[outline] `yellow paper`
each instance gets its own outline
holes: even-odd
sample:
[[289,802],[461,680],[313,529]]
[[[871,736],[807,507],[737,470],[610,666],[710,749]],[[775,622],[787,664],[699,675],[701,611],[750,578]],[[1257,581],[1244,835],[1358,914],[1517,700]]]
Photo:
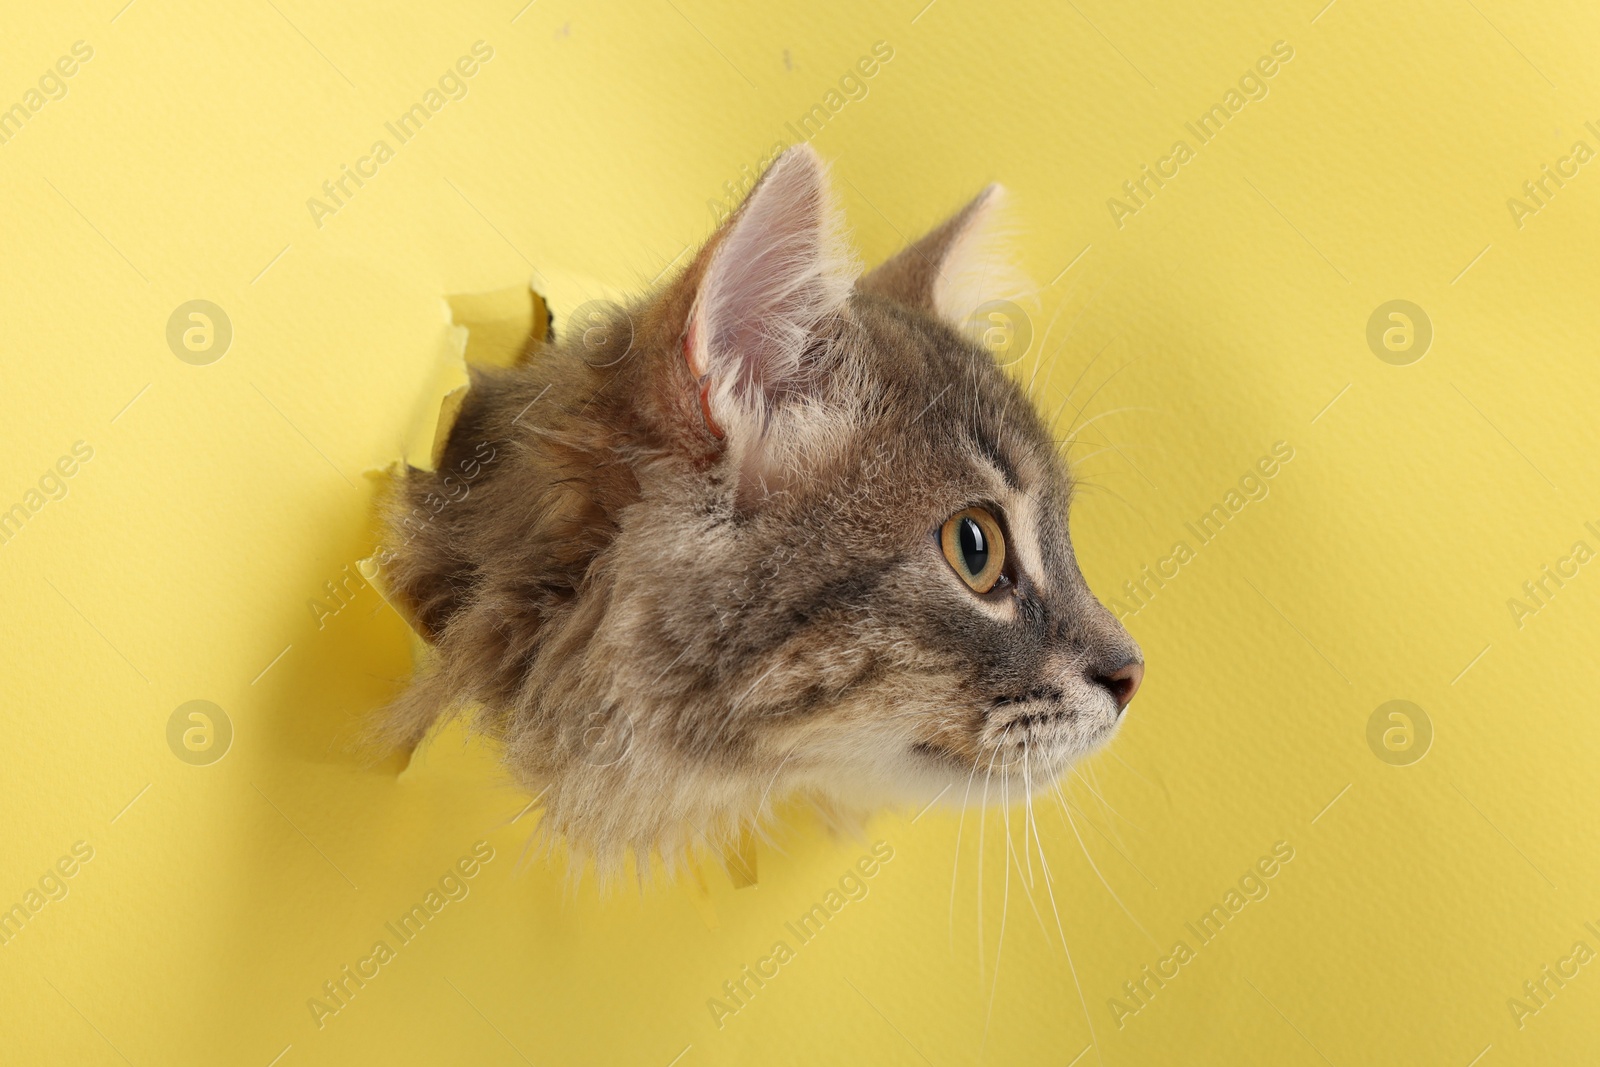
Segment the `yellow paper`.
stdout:
[[[1600,221],[1600,10],[1581,5],[1163,4],[815,4],[754,12],[745,3],[201,4],[12,5],[0,91],[5,417],[0,420],[0,669],[9,730],[0,752],[0,907],[20,906],[0,947],[6,1064],[818,1063],[1567,1065],[1598,1055],[1600,935],[1595,832],[1600,550],[1594,234]],[[827,158],[864,259],[875,262],[995,180],[1012,190],[1020,263],[1041,286],[1028,319],[997,324],[1078,466],[1073,542],[1091,586],[1118,606],[1148,656],[1148,678],[1117,741],[1033,808],[883,813],[858,841],[791,807],[761,853],[759,889],[741,891],[715,855],[679,881],[602,899],[529,846],[538,820],[486,744],[450,726],[401,775],[353,756],[350,742],[412,671],[409,629],[357,567],[374,549],[372,469],[424,464],[478,333],[490,356],[546,324],[583,323],[586,301],[640,290],[681,267],[778,147],[805,139]]]

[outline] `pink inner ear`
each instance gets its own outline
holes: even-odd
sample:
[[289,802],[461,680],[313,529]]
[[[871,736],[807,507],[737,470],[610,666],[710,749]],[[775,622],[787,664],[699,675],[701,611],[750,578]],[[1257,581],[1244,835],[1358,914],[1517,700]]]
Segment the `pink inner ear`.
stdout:
[[[716,439],[721,440],[725,437],[725,433],[711,411],[711,397],[712,380],[709,374],[696,374],[699,402],[703,419],[707,429]],[[683,354],[686,362],[693,373],[696,363],[695,351],[697,331],[695,323],[692,318],[683,343]]]
[[1009,255],[1004,206],[1006,195],[1002,186],[992,184],[955,214],[870,272],[860,283],[860,288],[936,315],[957,328],[967,327],[969,317],[984,302],[996,299],[1024,300],[1036,289]]
[[775,393],[799,385],[805,374],[805,353],[821,322],[845,302],[856,274],[841,235],[841,219],[829,191],[822,162],[808,145],[786,151],[773,165],[730,224],[715,251],[695,303],[689,333],[691,371],[711,378],[710,410],[729,404],[755,407],[772,400]]

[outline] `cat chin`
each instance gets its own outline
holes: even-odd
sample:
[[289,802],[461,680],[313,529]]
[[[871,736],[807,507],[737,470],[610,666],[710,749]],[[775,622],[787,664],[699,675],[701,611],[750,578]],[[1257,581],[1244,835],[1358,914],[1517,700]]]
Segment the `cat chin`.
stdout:
[[1019,757],[1005,763],[981,759],[975,762],[934,746],[918,744],[895,754],[892,759],[873,763],[870,777],[857,773],[844,774],[819,784],[826,793],[845,804],[867,808],[911,807],[918,812],[935,805],[952,809],[1021,799],[1023,789],[1036,793],[1048,789],[1076,763],[1104,747],[1116,731],[1114,725],[1089,737],[1029,751],[1026,762]]

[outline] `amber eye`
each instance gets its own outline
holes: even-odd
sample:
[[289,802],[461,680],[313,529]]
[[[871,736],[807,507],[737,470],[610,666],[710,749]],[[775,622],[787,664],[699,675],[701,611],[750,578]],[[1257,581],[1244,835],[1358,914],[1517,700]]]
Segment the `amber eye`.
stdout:
[[940,541],[944,556],[964,582],[978,593],[988,593],[1001,578],[1005,562],[1005,542],[999,523],[986,509],[972,507],[957,513],[945,521],[940,532]]

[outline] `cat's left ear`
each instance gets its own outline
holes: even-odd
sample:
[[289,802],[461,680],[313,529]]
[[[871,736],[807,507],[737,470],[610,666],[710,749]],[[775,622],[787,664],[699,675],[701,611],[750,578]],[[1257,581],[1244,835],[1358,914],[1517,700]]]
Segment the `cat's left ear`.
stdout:
[[816,342],[846,302],[859,271],[845,241],[842,216],[831,194],[823,161],[808,144],[785,151],[766,172],[741,207],[714,240],[710,258],[694,297],[685,344],[690,371],[701,382],[701,402],[709,426],[748,445],[761,437],[771,412],[786,395],[805,393],[815,372]]
[[864,276],[857,285],[861,291],[883,296],[912,308],[938,317],[953,326],[964,327],[972,314],[983,302],[1001,297],[1016,298],[1030,289],[1010,255],[1009,228],[1006,224],[1006,191],[1001,185],[991,184],[954,215]]

